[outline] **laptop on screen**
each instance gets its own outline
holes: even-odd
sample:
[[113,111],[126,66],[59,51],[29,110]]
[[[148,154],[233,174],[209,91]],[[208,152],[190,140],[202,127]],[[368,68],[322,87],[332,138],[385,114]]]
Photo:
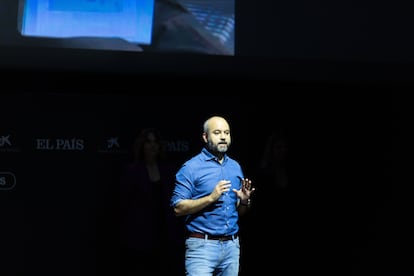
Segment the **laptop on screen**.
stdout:
[[154,10],[154,0],[43,0],[20,0],[19,17],[21,21],[19,25],[21,35],[29,37],[58,38],[104,38],[121,39],[133,44],[150,45],[151,41]]

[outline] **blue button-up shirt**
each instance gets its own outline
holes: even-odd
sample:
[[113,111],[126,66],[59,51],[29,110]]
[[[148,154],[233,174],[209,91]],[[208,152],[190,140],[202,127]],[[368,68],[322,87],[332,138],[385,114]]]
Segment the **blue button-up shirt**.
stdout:
[[238,162],[226,155],[222,163],[218,162],[217,158],[206,149],[204,147],[201,152],[189,160],[185,162],[176,174],[175,186],[170,203],[172,207],[182,200],[187,199],[197,199],[210,194],[220,180],[231,180],[231,187],[229,191],[222,194],[217,201],[196,213],[186,216],[186,229],[191,232],[196,232],[214,235],[232,235],[237,233],[239,229],[238,223],[237,200],[237,195],[231,189],[241,189],[243,174],[241,167]]

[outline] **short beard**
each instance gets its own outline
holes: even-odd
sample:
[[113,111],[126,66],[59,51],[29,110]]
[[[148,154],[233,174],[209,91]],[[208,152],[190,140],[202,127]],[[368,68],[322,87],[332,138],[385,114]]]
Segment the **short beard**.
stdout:
[[217,146],[213,144],[209,141],[208,144],[209,149],[214,152],[222,154],[226,153],[228,149],[229,145],[227,143],[224,148],[223,145],[224,144],[218,145]]
[[217,146],[216,149],[217,152],[222,153],[226,153],[228,149],[228,147],[226,144],[225,148]]

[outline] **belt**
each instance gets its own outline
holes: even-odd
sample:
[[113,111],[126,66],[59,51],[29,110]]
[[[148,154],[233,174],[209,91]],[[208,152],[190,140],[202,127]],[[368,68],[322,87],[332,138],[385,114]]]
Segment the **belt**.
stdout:
[[236,239],[238,236],[238,234],[230,235],[211,235],[194,232],[191,232],[187,234],[187,237],[200,238],[204,239],[215,240],[226,241]]

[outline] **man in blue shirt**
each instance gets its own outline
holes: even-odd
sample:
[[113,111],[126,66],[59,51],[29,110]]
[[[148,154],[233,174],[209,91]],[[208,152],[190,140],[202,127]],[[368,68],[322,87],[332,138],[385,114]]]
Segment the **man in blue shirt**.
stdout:
[[226,153],[231,143],[231,136],[229,124],[222,116],[212,116],[204,122],[202,138],[206,144],[200,153],[185,162],[176,174],[175,187],[170,201],[176,216],[185,216],[185,225],[187,230],[185,260],[186,275],[203,276],[211,275],[232,276],[237,276],[239,272],[240,246],[238,234],[239,228],[238,222],[239,216],[246,212],[250,206],[250,197],[254,190],[249,179],[245,178],[241,167],[238,162],[229,157]]

